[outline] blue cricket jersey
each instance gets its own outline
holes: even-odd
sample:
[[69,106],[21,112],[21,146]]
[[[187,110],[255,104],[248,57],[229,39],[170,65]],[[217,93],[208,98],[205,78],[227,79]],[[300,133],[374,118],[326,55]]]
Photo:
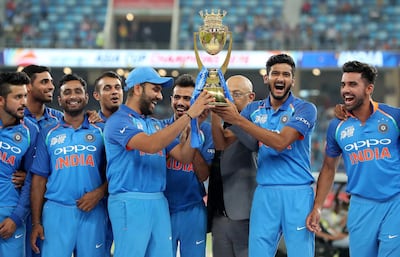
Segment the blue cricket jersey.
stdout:
[[256,180],[259,185],[305,185],[313,183],[314,179],[311,172],[310,162],[311,146],[311,135],[315,125],[317,114],[316,108],[313,104],[295,97],[290,93],[288,98],[279,109],[274,110],[271,105],[269,96],[267,99],[253,102],[247,105],[240,114],[260,127],[279,133],[284,126],[289,126],[297,130],[303,136],[290,145],[284,150],[280,152],[270,147],[260,143],[258,154],[258,168]]
[[360,196],[364,198],[380,201],[385,201],[392,197],[400,194],[400,157],[399,155],[400,143],[399,137],[400,109],[389,106],[381,103],[371,102],[374,111],[364,124],[355,117],[350,117],[346,120],[333,119],[330,123],[327,132],[326,156],[337,157],[342,154],[346,171],[348,177],[347,190],[350,194]]
[[[199,181],[193,169],[192,163],[188,164],[184,164],[172,158],[167,158],[167,166],[166,189],[164,193],[168,201],[170,212],[173,213],[180,211],[197,204],[202,201],[206,193],[203,183]],[[205,121],[200,124],[200,130],[204,139],[204,142],[202,146],[199,150],[207,164],[211,164],[215,151],[211,131],[211,125]],[[169,118],[171,119],[162,120],[165,125],[171,125],[174,121],[174,117]]]
[[34,123],[38,125],[39,129],[45,128],[45,127],[53,125],[57,123],[63,119],[63,114],[62,112],[52,108],[45,106],[44,112],[42,117],[38,120],[36,118],[29,110],[28,108],[25,108],[24,112],[24,116],[30,120]]
[[29,172],[28,173],[24,185],[21,189],[17,189],[12,181],[12,175],[17,170],[21,170],[29,171],[30,167],[32,163],[35,152],[35,144],[39,129],[36,125],[27,119],[25,117],[22,121],[21,119],[18,124],[11,126],[4,127],[0,119],[0,207],[15,207],[15,208],[10,217],[16,224],[18,227],[22,223],[29,211],[30,195],[30,189],[31,177]]
[[104,124],[107,120],[108,119],[100,109],[98,112],[99,117],[103,120]]
[[107,161],[107,171],[108,189],[110,194],[115,194],[127,192],[143,192],[147,193],[162,192],[165,190],[166,178],[166,154],[175,147],[179,142],[175,140],[165,149],[153,154],[143,152],[136,149],[127,149],[127,143],[132,137],[139,133],[153,134],[163,128],[163,124],[157,119],[139,114],[124,104],[122,104],[118,110],[107,120],[105,127],[105,142]]
[[104,159],[104,142],[102,130],[104,123],[90,124],[85,114],[85,119],[82,125],[76,129],[67,124],[62,120],[58,123],[44,128],[40,132],[37,143],[37,153],[31,169],[32,173],[48,178],[47,179],[45,198],[52,201],[67,205],[76,205],[76,200],[80,199],[85,193],[92,191],[100,186],[104,183],[102,173],[105,166]]

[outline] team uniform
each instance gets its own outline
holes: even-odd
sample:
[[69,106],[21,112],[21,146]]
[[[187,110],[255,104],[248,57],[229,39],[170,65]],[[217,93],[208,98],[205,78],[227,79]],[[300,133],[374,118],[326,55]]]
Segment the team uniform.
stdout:
[[102,122],[106,122],[108,118],[107,118],[101,110],[99,110],[98,113],[99,117],[104,121]]
[[[111,255],[111,250],[113,241],[112,228],[111,224],[109,219],[108,218],[107,225],[106,242],[106,249],[107,255],[105,256],[110,257]],[[101,110],[99,110],[98,113],[99,117],[104,121],[102,122],[106,122],[108,118],[107,118]],[[107,207],[107,199],[105,199],[105,204]]]
[[[88,212],[84,212],[77,207],[76,202],[85,194],[101,186],[104,182],[104,177],[101,173],[105,166],[104,159],[104,145],[102,129],[103,123],[90,124],[86,116],[80,128],[75,129],[62,120],[58,123],[41,130],[37,143],[37,154],[31,169],[32,173],[47,178],[45,197],[46,200],[43,207],[42,220],[45,237],[41,251],[43,257],[52,257],[56,252],[59,257],[70,257],[73,251],[78,256],[105,257],[106,210],[103,202],[101,200],[94,209]],[[60,224],[66,224],[61,234],[60,232]]]
[[25,256],[25,238],[30,236],[26,234],[25,219],[29,212],[29,200],[31,179],[31,175],[28,171],[23,188],[18,190],[12,181],[12,177],[14,172],[21,169],[29,171],[34,155],[35,144],[38,133],[38,127],[27,119],[21,119],[17,125],[4,127],[0,119],[0,222],[7,218],[11,218],[17,226],[15,233],[10,238],[6,239],[0,238],[0,256],[20,257]]
[[[24,108],[24,117],[25,117],[34,123],[38,126],[40,130],[48,126],[55,124],[61,120],[62,120],[63,116],[62,112],[52,108],[45,106],[44,112],[42,116],[38,121],[35,116],[35,115],[30,112],[28,108]],[[39,257],[42,255],[40,254],[34,253],[32,249],[31,250],[30,240],[30,236],[26,236],[26,257],[32,257],[30,256]],[[30,212],[27,218],[26,227],[27,235],[30,235],[32,230],[32,225]],[[41,240],[37,240],[37,244],[41,249]]]
[[[167,159],[167,178],[166,189],[164,193],[167,198],[171,217],[172,239],[173,254],[176,255],[178,242],[180,242],[180,256],[187,257],[205,257],[207,225],[207,212],[203,198],[206,194],[204,184],[199,181],[193,169],[192,163],[188,164],[183,164],[171,157]],[[207,164],[211,164],[215,151],[211,131],[211,125],[206,122],[201,122],[200,129],[204,142],[199,150]],[[174,122],[174,117],[163,121],[166,126]]]
[[295,97],[290,93],[287,100],[277,110],[273,109],[270,103],[270,98],[250,103],[240,114],[260,127],[279,133],[285,125],[296,129],[302,136],[281,152],[260,143],[258,154],[258,167],[256,179],[258,185],[254,194],[250,220],[249,251],[249,256],[274,256],[282,233],[283,232],[289,256],[308,257],[314,256],[314,235],[305,228],[305,220],[313,205],[314,193],[311,185],[314,181],[311,171],[310,164],[311,136],[315,123],[317,114],[316,107],[312,104]]
[[40,128],[38,129],[42,129],[48,126],[55,124],[63,119],[63,114],[61,111],[45,106],[44,112],[42,116],[38,121],[35,116],[35,115],[30,112],[28,108],[25,108],[24,113],[24,117],[28,118],[28,119],[36,124]]
[[127,142],[138,133],[152,134],[163,128],[163,124],[157,119],[139,114],[123,103],[119,108],[107,121],[105,127],[105,142],[107,161],[107,176],[109,191],[108,209],[113,231],[115,248],[114,257],[123,257],[127,256],[146,257],[172,256],[171,229],[168,203],[163,193],[166,185],[166,154],[179,143],[176,139],[166,148],[157,153],[151,154],[134,149],[127,149]]
[[[347,192],[351,194],[350,207],[348,217],[348,226],[350,241],[350,255],[364,257],[371,256],[400,256],[400,220],[398,215],[400,211],[400,156],[399,152],[400,142],[400,133],[399,129],[400,121],[400,109],[376,102],[371,102],[374,111],[365,123],[352,116],[342,121],[335,119],[330,123],[327,132],[327,140],[326,155],[333,158],[342,155],[348,179]],[[374,240],[365,240],[370,238]]]

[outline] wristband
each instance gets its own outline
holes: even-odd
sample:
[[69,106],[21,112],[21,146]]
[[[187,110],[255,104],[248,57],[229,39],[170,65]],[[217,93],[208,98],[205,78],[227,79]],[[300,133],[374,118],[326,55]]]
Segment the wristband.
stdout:
[[190,116],[187,112],[185,113],[190,119],[191,121],[193,119],[192,116]]

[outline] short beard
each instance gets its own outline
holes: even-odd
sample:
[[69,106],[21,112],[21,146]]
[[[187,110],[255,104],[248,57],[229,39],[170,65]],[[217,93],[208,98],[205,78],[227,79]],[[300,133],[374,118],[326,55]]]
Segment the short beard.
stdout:
[[69,116],[73,117],[76,117],[80,115],[84,112],[84,109],[79,109],[81,110],[72,110],[74,111],[64,110],[65,114],[66,112]]
[[153,113],[154,112],[150,110],[150,106],[151,102],[145,95],[146,94],[142,93],[139,103],[139,109],[141,113],[141,114],[146,116],[148,115],[152,115]]
[[268,84],[268,88],[272,97],[277,100],[281,100],[285,99],[290,92],[291,88],[290,87],[286,89],[285,93],[281,96],[278,96],[274,95],[272,89],[271,91],[271,86],[272,85]]
[[12,117],[13,117],[18,120],[22,119],[24,118],[24,114],[20,115],[17,114],[17,112],[12,112],[12,111],[8,109],[7,104],[7,102],[4,107],[4,111],[9,115]]
[[362,106],[363,102],[362,98],[361,100],[360,98],[354,105],[350,106],[345,105],[345,109],[350,112],[351,112],[357,109],[361,106]]

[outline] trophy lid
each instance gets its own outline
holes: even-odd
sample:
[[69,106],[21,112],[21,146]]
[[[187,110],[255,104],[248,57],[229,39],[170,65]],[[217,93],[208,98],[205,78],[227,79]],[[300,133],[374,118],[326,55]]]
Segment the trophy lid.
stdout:
[[202,18],[203,18],[204,24],[205,26],[210,27],[225,27],[222,23],[222,21],[223,17],[228,13],[224,10],[216,10],[212,9],[210,14],[207,9],[206,11],[201,10],[199,13]]

